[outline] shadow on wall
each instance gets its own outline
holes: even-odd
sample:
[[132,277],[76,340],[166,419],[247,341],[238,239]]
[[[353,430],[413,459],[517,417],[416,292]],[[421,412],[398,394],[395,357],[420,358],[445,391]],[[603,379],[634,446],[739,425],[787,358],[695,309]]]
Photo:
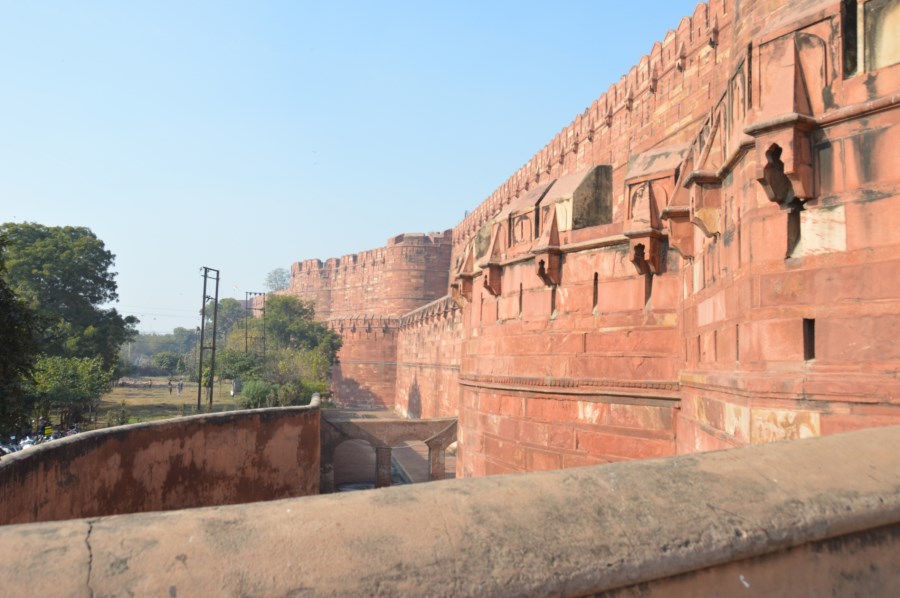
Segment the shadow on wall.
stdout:
[[408,417],[412,419],[421,419],[422,415],[422,399],[418,383],[415,377],[408,392]]
[[340,377],[335,379],[334,385],[335,391],[335,403],[341,407],[368,408],[383,408],[390,407],[383,398],[379,396],[367,388],[361,386],[355,379]]
[[343,442],[336,447],[334,453],[334,484],[338,486],[349,484],[369,484],[369,487],[374,487],[375,481],[376,456],[374,447],[366,440],[354,439]]

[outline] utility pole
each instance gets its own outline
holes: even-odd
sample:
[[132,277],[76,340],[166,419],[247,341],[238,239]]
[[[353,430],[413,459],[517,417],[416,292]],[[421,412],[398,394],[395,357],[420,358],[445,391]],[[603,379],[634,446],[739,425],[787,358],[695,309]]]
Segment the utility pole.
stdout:
[[[216,332],[217,320],[218,298],[220,274],[219,270],[207,267],[202,267],[203,283],[203,297],[201,313],[200,342],[199,352],[197,409],[198,413],[202,411],[203,362],[204,349],[210,349],[210,383],[208,393],[208,407],[211,411],[213,392],[213,383],[215,371]],[[213,300],[212,344],[208,348],[205,344],[206,312],[206,306],[208,300]],[[209,296],[207,290],[210,277],[215,281],[215,296]],[[211,276],[211,272],[216,273]]]

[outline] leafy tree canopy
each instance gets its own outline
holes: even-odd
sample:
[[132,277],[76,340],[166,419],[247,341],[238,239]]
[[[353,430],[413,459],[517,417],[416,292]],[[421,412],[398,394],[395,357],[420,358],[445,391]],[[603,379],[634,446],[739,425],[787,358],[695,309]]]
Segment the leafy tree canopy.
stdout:
[[27,421],[26,396],[24,386],[31,374],[34,362],[37,356],[36,324],[34,315],[22,300],[13,293],[5,279],[5,239],[0,235],[0,433],[5,435],[17,433]]
[[[216,318],[216,324],[217,342],[223,345],[231,333],[238,330],[243,331],[245,320],[249,315],[246,310],[243,302],[233,298],[225,298],[219,300]],[[211,331],[213,315],[213,301],[207,305],[206,313],[207,319],[207,332]]]
[[199,340],[199,331],[178,327],[168,334],[148,333],[138,333],[130,342],[130,346],[121,349],[127,358],[129,354],[133,360],[138,360],[142,357],[149,359],[158,352],[170,352],[182,355],[190,353]]
[[156,367],[170,376],[186,371],[186,365],[183,356],[175,352],[163,351],[153,355],[150,362]]
[[265,284],[266,289],[271,292],[287,289],[290,285],[290,274],[288,270],[284,268],[277,268],[267,273]]
[[217,354],[217,376],[221,378],[230,379],[238,378],[246,380],[262,377],[263,372],[263,364],[261,354],[254,352],[246,352],[242,350],[225,350]]
[[6,280],[12,291],[21,297],[36,314],[39,351],[48,355],[66,357],[100,357],[105,367],[115,365],[119,346],[137,334],[134,327],[139,321],[133,316],[122,316],[113,308],[100,307],[117,299],[115,273],[110,270],[116,258],[89,229],[82,227],[49,227],[34,223],[7,223],[0,226],[0,233],[8,242]]
[[106,368],[99,357],[89,358],[66,358],[55,356],[39,358],[35,368],[31,393],[41,414],[47,416],[52,408],[64,411],[64,420],[78,421],[82,413],[95,409],[102,395],[110,390],[113,373],[111,369]]
[[315,312],[313,302],[300,300],[293,296],[281,295],[267,295],[265,309],[266,339],[276,348],[305,350],[320,349],[332,362],[341,344],[341,337],[332,331],[324,324],[313,319]]

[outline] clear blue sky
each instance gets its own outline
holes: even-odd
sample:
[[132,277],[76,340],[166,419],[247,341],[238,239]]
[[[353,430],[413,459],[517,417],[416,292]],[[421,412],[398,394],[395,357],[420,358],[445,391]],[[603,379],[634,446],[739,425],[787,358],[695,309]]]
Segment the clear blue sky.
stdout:
[[685,0],[545,1],[199,2],[20,2],[1,0],[0,19],[0,221],[87,226],[115,253],[120,312],[139,316],[141,332],[164,332],[198,325],[202,292],[201,265],[221,269],[220,297],[244,298],[244,291],[263,291],[267,272],[303,259],[334,257],[382,246],[390,235],[450,229],[621,76],[696,7]]

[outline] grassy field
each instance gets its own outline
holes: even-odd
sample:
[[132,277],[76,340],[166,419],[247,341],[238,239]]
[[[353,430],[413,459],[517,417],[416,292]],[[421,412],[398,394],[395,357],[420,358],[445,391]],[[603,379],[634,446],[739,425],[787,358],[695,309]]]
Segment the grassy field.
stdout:
[[[110,411],[114,417],[121,411],[123,404],[129,423],[144,422],[195,414],[197,405],[197,384],[186,382],[180,397],[175,387],[169,392],[166,377],[123,378],[124,385],[119,385],[101,399],[95,427],[106,427]],[[225,383],[215,385],[212,412],[218,412],[235,409],[235,399],[230,396],[230,384]],[[203,397],[203,411],[207,412],[205,391]]]

